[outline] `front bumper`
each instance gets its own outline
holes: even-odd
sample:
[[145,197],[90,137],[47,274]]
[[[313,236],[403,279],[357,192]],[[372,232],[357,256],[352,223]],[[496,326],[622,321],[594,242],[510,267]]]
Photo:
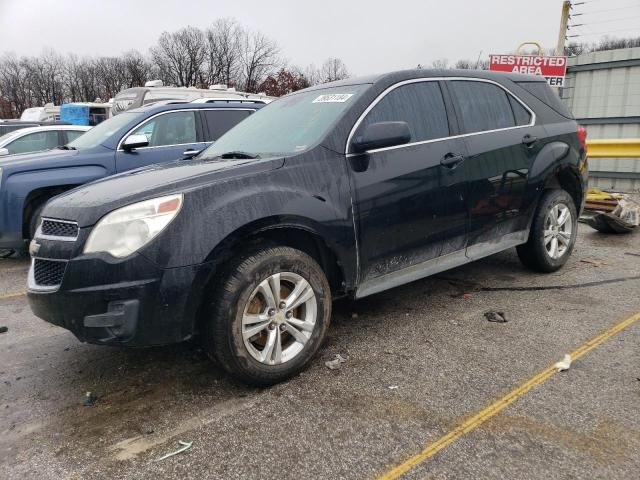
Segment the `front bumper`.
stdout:
[[[65,254],[63,250],[72,246],[57,244],[38,239],[42,243],[30,269],[27,289],[29,304],[35,315],[51,323],[70,330],[77,338],[84,342],[138,347],[169,344],[189,339],[195,334],[197,313],[205,286],[211,273],[212,264],[204,264],[166,269],[161,268],[140,254],[135,254],[123,260],[117,260],[107,255],[83,255],[73,258],[73,251]],[[67,262],[59,285],[40,286],[36,283],[34,277],[34,265],[36,261],[51,260]]]

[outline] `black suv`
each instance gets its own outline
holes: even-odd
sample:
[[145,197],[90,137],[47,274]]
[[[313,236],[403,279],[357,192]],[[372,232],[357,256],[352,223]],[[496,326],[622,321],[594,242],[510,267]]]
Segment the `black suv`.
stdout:
[[93,343],[132,346],[162,345],[200,336],[212,356],[242,381],[266,386],[299,372],[315,354],[329,327],[333,298],[347,295],[358,299],[516,246],[523,264],[541,272],[557,271],[567,260],[576,240],[578,215],[583,202],[587,178],[585,135],[542,78],[477,71],[414,70],[331,83],[289,94],[250,116],[193,159],[128,172],[61,194],[46,205],[31,251],[33,261],[28,280],[29,302],[36,316],[71,330],[79,339]]

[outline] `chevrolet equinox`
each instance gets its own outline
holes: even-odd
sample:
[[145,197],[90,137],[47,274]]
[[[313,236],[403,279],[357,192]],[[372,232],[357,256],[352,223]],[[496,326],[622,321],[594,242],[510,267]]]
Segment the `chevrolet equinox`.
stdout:
[[305,367],[316,353],[329,327],[333,299],[343,296],[364,297],[515,247],[524,266],[549,273],[564,265],[573,250],[587,182],[586,135],[542,77],[475,71],[413,70],[324,84],[286,95],[244,120],[196,157],[126,172],[58,195],[44,207],[30,251],[33,258],[28,280],[29,304],[37,316],[70,330],[82,341],[105,345],[140,346],[163,345],[199,336],[209,352],[227,371],[249,384],[268,385],[290,377]]

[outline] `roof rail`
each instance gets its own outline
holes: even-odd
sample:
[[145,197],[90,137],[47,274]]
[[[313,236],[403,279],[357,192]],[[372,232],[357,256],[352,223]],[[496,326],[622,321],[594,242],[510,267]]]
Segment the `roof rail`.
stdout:
[[270,103],[266,100],[260,99],[238,98],[209,98],[205,97],[203,98],[199,98],[191,101],[190,103],[212,103],[216,102],[227,103],[258,103],[263,104]]

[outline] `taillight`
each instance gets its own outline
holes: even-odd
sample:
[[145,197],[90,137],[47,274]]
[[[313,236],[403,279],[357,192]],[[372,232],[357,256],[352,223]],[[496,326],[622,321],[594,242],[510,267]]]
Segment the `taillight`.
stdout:
[[579,140],[581,146],[585,153],[586,155],[587,149],[587,131],[585,127],[581,125],[578,125],[577,129],[577,133]]

